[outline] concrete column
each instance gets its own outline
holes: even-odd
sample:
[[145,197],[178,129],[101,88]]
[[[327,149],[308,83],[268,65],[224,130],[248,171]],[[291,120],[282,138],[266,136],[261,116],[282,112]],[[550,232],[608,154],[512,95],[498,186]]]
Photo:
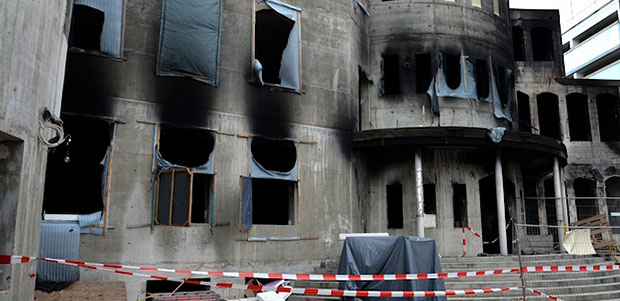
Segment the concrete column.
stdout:
[[568,225],[569,221],[568,215],[569,217],[568,208],[568,202],[566,192],[566,187],[564,177],[564,170],[560,169],[561,190],[562,201],[563,213],[564,222]]
[[560,248],[563,252],[565,251],[562,245],[564,233],[564,228],[563,230],[564,222],[564,209],[562,203],[563,202],[562,198],[560,174],[559,165],[557,158],[554,158],[553,172],[554,186],[556,211],[557,221],[557,225],[563,227],[557,230]]
[[416,188],[417,210],[417,233],[419,237],[425,237],[424,216],[424,199],[423,184],[422,165],[421,150],[416,148],[415,153],[415,174]]
[[503,172],[501,160],[501,151],[498,149],[496,153],[495,170],[496,195],[497,207],[498,227],[499,231],[499,238],[500,254],[505,256],[508,255],[505,214],[504,192],[503,181]]

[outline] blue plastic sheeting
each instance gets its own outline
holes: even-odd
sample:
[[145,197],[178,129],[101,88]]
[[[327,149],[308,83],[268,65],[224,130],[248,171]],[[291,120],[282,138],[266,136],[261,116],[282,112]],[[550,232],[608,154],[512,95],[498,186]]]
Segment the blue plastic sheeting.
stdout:
[[99,10],[104,12],[104,22],[100,39],[100,52],[112,56],[121,58],[122,54],[121,45],[122,32],[123,10],[123,0],[107,0],[103,1],[99,0],[74,0],[74,5],[85,5]]
[[214,173],[214,150],[210,153],[208,161],[204,164],[200,166],[194,167],[190,167],[178,165],[172,163],[164,159],[160,152],[158,150],[156,153],[157,160],[159,163],[159,167],[161,170],[184,169],[192,169],[194,173],[204,174],[208,174],[213,175]]
[[443,56],[440,52],[437,56],[437,70],[426,93],[430,96],[432,112],[437,116],[439,116],[439,109],[437,97],[450,97],[475,100],[477,99],[477,91],[473,64],[467,56],[461,56],[460,62],[461,66],[461,80],[458,89],[451,89],[447,83],[443,63]]
[[289,35],[288,43],[282,54],[281,65],[279,74],[281,82],[280,86],[300,92],[300,59],[299,55],[301,51],[299,42],[301,38],[299,33],[300,31],[300,20],[298,20],[297,16],[301,9],[284,3],[279,1],[271,0],[265,0],[264,2],[272,9],[295,23]]
[[[71,260],[78,260],[78,255],[80,243],[80,225],[75,221],[52,221],[42,220],[40,226],[41,230],[40,233],[39,256],[53,258],[59,258]],[[37,261],[37,267],[36,288],[48,292],[64,289],[72,283],[79,280],[79,271],[77,267],[42,261]]]
[[247,177],[241,177],[241,232],[251,229],[253,222],[252,213],[253,209],[252,200],[252,179]]
[[251,155],[251,177],[254,178],[272,179],[292,181],[296,182],[298,181],[297,174],[297,163],[289,172],[282,172],[271,170],[265,168]]
[[157,68],[157,76],[188,76],[194,79],[216,86],[218,74],[221,7],[221,0],[163,0],[159,49]]
[[[512,122],[512,116],[511,109],[513,101],[512,88],[512,81],[508,80],[509,82],[507,85],[508,89],[507,93],[507,97],[508,97],[506,106],[503,105],[501,99],[497,85],[496,77],[492,62],[492,59],[489,64],[489,85],[490,89],[489,92],[489,96],[483,101],[489,102],[493,104],[494,115],[496,118],[505,119]],[[512,70],[506,68],[506,78],[508,79],[512,79]]]
[[[338,274],[401,274],[424,273],[441,273],[441,267],[434,239],[411,237],[348,237],[344,242],[339,265]],[[351,281],[341,282],[339,286],[340,290],[405,291],[445,291],[444,279],[421,279],[413,281]],[[428,297],[423,300],[446,300],[446,297]],[[388,300],[391,298],[361,298],[365,300]],[[416,298],[399,298],[399,300],[413,300]]]
[[78,215],[78,223],[81,228],[80,232],[84,234],[88,234],[103,235],[104,233],[104,228],[100,227],[87,227],[95,225],[98,226],[103,226],[104,224],[103,214],[102,211],[99,211],[94,213],[82,215]]

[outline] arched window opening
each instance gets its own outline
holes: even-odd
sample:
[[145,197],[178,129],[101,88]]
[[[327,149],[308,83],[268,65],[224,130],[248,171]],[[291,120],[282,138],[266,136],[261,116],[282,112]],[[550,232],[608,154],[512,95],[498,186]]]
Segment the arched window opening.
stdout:
[[503,105],[507,105],[509,97],[508,93],[508,89],[509,81],[505,67],[498,65],[497,64],[496,69],[497,71],[495,75],[496,83],[500,100]]
[[461,60],[460,56],[452,55],[444,55],[444,64],[445,64],[444,68],[446,79],[447,84],[449,88],[454,90],[459,88],[461,81]]
[[586,95],[579,93],[573,93],[566,96],[569,127],[570,139],[572,141],[591,141],[591,137],[590,120],[588,106],[588,100]]
[[556,139],[557,140],[561,140],[561,132],[559,110],[558,103],[558,99],[557,95],[550,93],[542,93],[537,96],[537,100],[538,114],[540,135]]
[[400,94],[400,76],[399,55],[395,54],[391,55],[385,54],[382,57],[382,79],[383,95]]
[[159,150],[163,158],[170,163],[182,166],[191,167],[198,167],[208,162],[209,157],[213,150],[215,141],[213,136],[209,131],[195,128],[184,128],[162,125],[161,130],[159,144]]
[[476,82],[477,94],[478,98],[483,99],[487,98],[489,94],[489,81],[488,66],[486,60],[476,60]]
[[417,93],[422,94],[426,93],[430,85],[432,77],[431,55],[427,53],[421,54],[415,54],[416,72],[416,89]]
[[593,179],[580,178],[576,178],[573,183],[574,193],[576,198],[575,201],[577,212],[577,216],[578,220],[582,220],[596,215],[598,214],[598,208],[596,200],[592,198],[596,196],[596,183]]
[[532,28],[531,33],[532,53],[534,61],[554,61],[553,36],[552,32],[550,29],[542,27]]
[[525,132],[530,133],[532,132],[531,117],[529,100],[529,96],[517,90],[517,96],[519,120],[519,128],[521,132]]
[[512,29],[513,46],[514,60],[517,61],[525,61],[525,52],[524,41],[523,30],[521,27],[517,26],[513,26]]
[[295,145],[292,141],[286,140],[272,140],[256,138],[252,142],[251,147],[252,155],[259,164],[266,169],[281,172],[287,172],[293,169],[296,163],[297,158]]
[[601,94],[596,97],[599,129],[601,141],[620,141],[620,125],[618,104],[618,100],[617,96],[610,94]]

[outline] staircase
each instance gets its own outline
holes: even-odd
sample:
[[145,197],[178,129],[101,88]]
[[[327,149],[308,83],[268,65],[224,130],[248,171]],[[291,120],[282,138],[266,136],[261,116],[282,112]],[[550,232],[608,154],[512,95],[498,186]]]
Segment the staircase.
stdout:
[[[566,300],[620,300],[620,271],[585,272],[553,272],[525,273],[525,281],[527,286],[547,294]],[[443,272],[456,272],[480,270],[510,268],[519,267],[519,261],[517,256],[491,256],[487,257],[441,258]],[[520,273],[463,278],[446,279],[446,288],[452,290],[482,288],[496,288],[521,286]],[[523,264],[527,266],[586,265],[612,264],[603,257],[583,256],[575,256],[556,254],[542,255],[522,256]],[[519,300],[522,296],[523,290],[479,295],[449,297],[450,300]],[[545,297],[527,293],[528,300],[545,300]]]

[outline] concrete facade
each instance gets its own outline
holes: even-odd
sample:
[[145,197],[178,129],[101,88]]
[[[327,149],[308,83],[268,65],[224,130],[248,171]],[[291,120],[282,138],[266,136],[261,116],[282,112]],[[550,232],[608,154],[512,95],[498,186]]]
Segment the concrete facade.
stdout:
[[[0,76],[0,247],[0,254],[37,254],[39,243],[39,223],[42,205],[43,187],[48,148],[39,142],[39,121],[45,106],[53,113],[59,115],[60,110],[69,25],[65,23],[69,4],[64,1],[3,1],[0,5],[0,23],[3,29],[0,35],[0,69],[4,70]],[[0,300],[25,300],[32,299],[34,288],[34,280],[31,276],[36,273],[36,263],[0,266]]]
[[[415,235],[418,219],[415,181],[414,152],[421,149],[424,184],[434,184],[436,210],[424,214],[429,221],[425,236],[435,238],[442,257],[500,252],[474,239],[462,250],[462,226],[472,226],[487,242],[499,235],[495,186],[496,155],[501,153],[506,221],[523,219],[526,211],[523,199],[526,180],[536,182],[536,196],[545,196],[544,181],[549,178],[555,159],[560,161],[568,196],[573,198],[572,181],[580,176],[596,179],[598,196],[605,194],[605,180],[613,178],[619,159],[614,141],[599,142],[595,98],[601,94],[613,95],[617,108],[618,88],[611,83],[558,80],[563,74],[558,12],[544,11],[508,10],[508,0],[500,0],[495,8],[487,0],[478,8],[470,1],[420,0],[368,1],[364,10],[353,1],[289,0],[285,3],[301,8],[302,93],[280,91],[252,84],[253,1],[222,0],[218,86],[212,86],[187,78],[155,76],[163,1],[127,0],[123,2],[121,57],[71,48],[66,57],[66,72],[62,94],[62,117],[113,122],[112,158],[107,181],[106,235],[80,235],[80,259],[95,262],[174,267],[181,269],[216,269],[246,271],[305,272],[332,270],[342,247],[338,234],[354,232],[387,232],[391,235]],[[162,125],[208,130],[215,137],[214,156],[215,218],[213,230],[204,222],[182,227],[153,225],[154,192],[158,187],[154,172],[156,129]],[[241,231],[240,178],[251,174],[251,147],[254,138],[292,141],[296,149],[298,174],[291,222],[287,225],[253,225],[249,231]],[[426,87],[417,88],[418,53],[430,56],[428,75],[434,77],[438,54],[464,56],[513,71],[514,78],[506,77],[506,103],[488,102],[481,98],[437,97],[439,112],[432,112]],[[45,149],[38,148],[36,165],[23,163],[36,177],[22,173],[21,188],[26,180],[39,190],[32,200],[17,203],[32,209],[15,228],[16,253],[35,254],[43,183],[37,166],[45,166]],[[565,96],[577,91],[590,98],[591,141],[571,141]],[[548,92],[558,96],[559,139],[544,136],[538,131],[540,124],[536,95]],[[82,269],[81,281],[125,281],[128,300],[135,300],[147,293],[144,279]],[[534,62],[529,31],[542,26],[552,32],[553,60]],[[402,226],[390,227],[387,185],[401,184]],[[381,93],[387,80],[386,55],[397,56],[398,92],[390,94]],[[512,32],[515,25],[523,28],[524,60],[515,61]],[[528,238],[543,252],[553,247],[553,236],[543,233]],[[530,120],[521,120],[517,92],[529,95]],[[33,120],[31,136],[6,131],[24,141],[24,154],[35,142],[38,126]],[[537,200],[539,221],[546,225],[544,202]],[[489,129],[506,128],[497,141],[491,139]],[[497,108],[512,114],[512,121],[495,116]],[[14,271],[15,279],[26,281],[28,271]],[[577,216],[575,204],[569,202],[571,221]],[[240,291],[219,291],[225,296],[242,296]],[[456,203],[463,202],[463,216],[456,216]],[[253,238],[279,238],[285,240],[253,241]],[[35,106],[23,109],[34,118]],[[58,113],[60,96],[51,105]],[[51,95],[60,95],[56,81]],[[66,43],[67,32],[56,40]],[[63,61],[51,66],[62,70]],[[30,245],[17,241],[28,238]],[[15,115],[19,122],[29,119]],[[65,58],[60,48],[57,57]]]

